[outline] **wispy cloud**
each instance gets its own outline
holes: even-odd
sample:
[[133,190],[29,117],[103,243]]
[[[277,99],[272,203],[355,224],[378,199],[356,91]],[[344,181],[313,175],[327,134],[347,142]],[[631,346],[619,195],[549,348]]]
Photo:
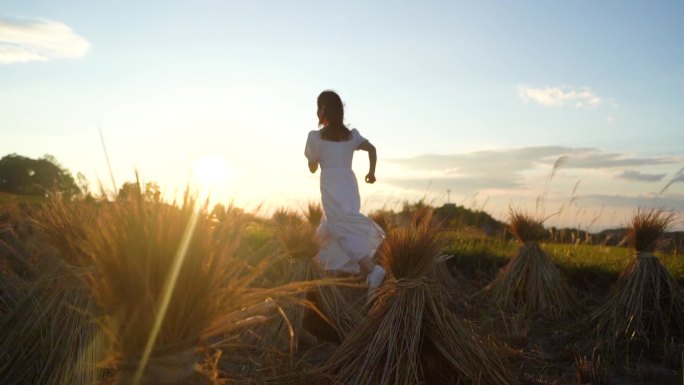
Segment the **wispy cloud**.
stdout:
[[625,153],[611,153],[605,152],[595,149],[591,149],[581,153],[577,153],[573,156],[569,156],[566,168],[585,169],[608,169],[624,167],[654,166],[657,165],[668,165],[675,164],[682,161],[682,157],[660,156],[644,158],[634,157],[633,154]]
[[[684,156],[671,156],[637,157],[629,153],[606,152],[597,148],[553,146],[540,146],[508,149],[479,151],[447,155],[429,154],[408,158],[385,160],[399,166],[404,171],[382,180],[393,186],[423,190],[442,191],[448,189],[456,193],[465,193],[484,190],[495,190],[522,193],[540,188],[542,177],[555,169],[554,164],[562,158],[563,162],[562,169],[568,172],[581,175],[600,175],[605,181],[605,175],[614,175],[618,178],[631,181],[642,181],[655,182],[663,180],[666,174],[655,174],[643,172],[638,168],[656,166],[671,167],[684,161]],[[619,191],[625,184],[612,182]],[[678,175],[673,180],[684,179],[684,175]]]
[[658,174],[653,174],[643,173],[639,171],[633,170],[626,170],[616,176],[617,178],[634,181],[652,182],[656,182],[661,181],[665,177],[666,173]]
[[573,106],[576,108],[593,108],[603,104],[603,98],[596,94],[588,87],[577,88],[569,86],[552,87],[536,88],[521,84],[518,88],[518,97],[526,103],[531,101],[546,107],[556,107]]
[[546,165],[550,166],[563,155],[565,161],[563,167],[567,169],[607,169],[623,167],[632,167],[675,164],[684,160],[682,157],[673,157],[663,156],[640,158],[628,153],[616,153],[606,152],[599,149],[586,147],[539,146],[508,149],[479,151],[448,155],[428,154],[409,158],[389,159],[390,162],[414,169],[430,171],[442,171],[446,173],[472,174],[477,173],[504,175],[508,175],[524,171],[540,165]]
[[443,191],[449,190],[456,194],[471,194],[475,191],[492,189],[499,190],[515,190],[523,188],[522,179],[515,176],[495,176],[478,175],[474,176],[453,176],[431,177],[417,177],[403,178],[391,177],[383,178],[383,182],[403,189],[410,189],[423,190],[428,192]]
[[85,39],[77,34],[68,26],[59,22],[40,19],[0,19],[0,64],[6,64],[36,61],[46,61],[56,59],[76,59],[84,57],[90,49],[90,43]]
[[651,195],[632,196],[616,194],[615,195],[592,194],[578,197],[578,201],[585,205],[611,207],[662,207],[671,210],[684,210],[684,195],[678,194],[673,194],[665,196]]
[[[447,199],[467,205],[474,196],[486,197],[488,210],[495,215],[504,215],[508,206],[512,204],[526,205],[549,213],[557,207],[572,207],[565,216],[557,218],[558,225],[577,226],[579,222],[593,223],[592,210],[601,211],[603,207],[611,208],[618,217],[629,216],[632,210],[639,206],[656,206],[676,210],[684,210],[684,196],[681,189],[674,189],[667,194],[662,193],[673,184],[684,181],[684,168],[680,169],[684,159],[684,154],[646,156],[627,152],[615,152],[589,147],[549,146],[537,146],[447,154],[431,154],[399,159],[383,159],[391,172],[381,178],[382,183],[412,196],[436,196],[439,202]],[[614,217],[603,217],[596,223],[600,226],[616,226]],[[658,194],[659,182],[668,181],[668,185]],[[582,193],[577,193],[580,182],[582,183]],[[550,173],[557,173],[552,183]],[[540,198],[543,204],[539,206]]]

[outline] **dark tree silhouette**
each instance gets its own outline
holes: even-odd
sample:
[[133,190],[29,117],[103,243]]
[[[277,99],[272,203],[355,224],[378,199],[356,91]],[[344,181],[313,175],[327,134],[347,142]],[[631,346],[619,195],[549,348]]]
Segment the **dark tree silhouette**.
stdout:
[[4,192],[22,195],[47,196],[51,193],[55,192],[69,197],[80,193],[80,190],[70,172],[59,165],[54,157],[47,155],[39,159],[34,159],[15,154],[10,154],[0,159],[0,192]]
[[148,182],[144,184],[144,192],[139,181],[135,182],[125,182],[118,191],[117,200],[122,200],[124,201],[134,199],[139,199],[141,198],[149,202],[157,202],[161,201],[161,191],[159,185],[155,182]]

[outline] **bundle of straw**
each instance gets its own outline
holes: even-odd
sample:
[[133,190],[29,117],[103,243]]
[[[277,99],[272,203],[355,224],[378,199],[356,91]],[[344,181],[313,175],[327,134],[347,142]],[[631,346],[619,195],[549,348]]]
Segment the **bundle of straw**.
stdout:
[[452,256],[448,255],[443,255],[436,259],[432,273],[428,276],[431,278],[438,284],[442,286],[445,292],[448,296],[449,305],[453,307],[463,299],[461,295],[464,291],[464,285],[457,279],[449,268],[448,259]]
[[102,378],[103,372],[95,366],[103,357],[98,350],[93,348],[92,342],[99,333],[93,314],[94,308],[91,297],[78,276],[79,272],[63,265],[51,271],[42,272],[35,280],[20,282],[12,279],[13,277],[0,274],[2,290],[21,290],[21,294],[15,291],[10,310],[0,318],[0,329],[2,333],[0,339],[0,376],[3,384],[13,385],[26,384],[90,384]]
[[571,308],[572,298],[570,290],[560,272],[543,250],[539,247],[538,243],[546,235],[543,225],[544,219],[520,210],[510,209],[510,223],[508,229],[522,245],[516,257],[500,270],[496,278],[484,288],[483,293],[489,296],[492,302],[502,308],[512,308],[529,315],[543,312],[547,314],[562,314]]
[[307,210],[305,214],[307,221],[312,228],[317,228],[322,220],[323,214],[323,210],[320,203],[309,202],[307,206]]
[[223,232],[232,236],[216,237],[214,233],[215,222],[209,219],[205,205],[200,207],[187,192],[182,203],[170,205],[156,201],[146,201],[142,196],[109,205],[98,217],[97,224],[87,232],[82,265],[95,267],[87,272],[85,279],[103,313],[103,322],[112,339],[119,384],[166,384],[203,382],[194,372],[197,359],[195,352],[199,341],[222,335],[235,329],[233,313],[262,301],[274,293],[250,289],[249,285],[259,272],[248,268],[246,261],[233,257],[239,242],[239,231]]
[[[257,332],[261,339],[261,345],[266,346],[286,347],[291,351],[298,351],[303,340],[313,343],[317,342],[317,337],[330,338],[325,329],[331,329],[335,336],[331,338],[340,341],[360,322],[360,315],[348,302],[341,292],[333,283],[341,283],[327,278],[315,259],[320,248],[316,235],[315,221],[305,220],[295,212],[282,211],[279,221],[275,223],[275,235],[283,252],[288,258],[288,270],[284,272],[288,282],[318,282],[311,293],[302,292],[296,297],[284,298],[279,301],[281,317],[276,317],[261,326]],[[320,330],[306,330],[313,326],[318,326]]]
[[42,205],[31,214],[32,221],[40,231],[48,243],[59,251],[61,259],[70,264],[77,265],[83,262],[83,247],[85,243],[87,233],[96,225],[101,203],[85,200],[79,200],[69,201],[58,195],[52,195],[46,203]]
[[7,269],[11,271],[19,277],[30,280],[36,278],[38,274],[38,268],[31,260],[35,256],[30,250],[28,239],[29,239],[33,228],[25,225],[31,222],[25,219],[25,215],[17,204],[6,204],[0,207],[0,269]]
[[446,384],[461,383],[484,384],[511,384],[510,379],[502,363],[476,336],[473,331],[446,309],[443,288],[428,278],[442,249],[442,243],[438,231],[432,226],[431,215],[427,214],[407,227],[390,229],[379,251],[379,261],[388,273],[388,278],[373,294],[373,304],[364,320],[347,338],[327,362],[323,371],[334,376],[336,384],[352,384],[356,385],[373,384]]
[[645,342],[665,342],[673,338],[680,340],[684,335],[684,295],[680,286],[654,254],[659,240],[664,232],[674,223],[674,215],[658,208],[646,209],[639,208],[633,216],[628,229],[627,237],[636,255],[621,274],[616,284],[611,291],[606,302],[592,314],[592,319],[601,335],[609,335],[613,343],[626,342],[637,340]]
[[[55,248],[71,261],[77,260],[73,255],[70,241],[75,240],[74,227],[68,226],[67,220],[77,225],[79,220],[85,222],[86,218],[84,210],[72,210],[66,201],[54,196],[48,204],[41,204],[39,208],[30,212],[15,213],[14,225],[0,236],[0,254],[8,258],[10,270],[4,274],[0,273],[0,295],[3,307],[0,323],[3,333],[0,343],[0,350],[4,353],[0,363],[0,376],[4,383],[13,384],[39,383],[44,384],[72,384],[91,383],[102,377],[102,371],[95,366],[103,358],[93,342],[100,333],[95,321],[96,307],[82,280],[83,269],[70,266],[65,260],[54,255]],[[38,228],[49,232],[46,243],[33,232],[33,226],[41,214],[56,220],[51,226],[42,227],[40,222]],[[83,213],[84,217],[78,218],[78,213]]]

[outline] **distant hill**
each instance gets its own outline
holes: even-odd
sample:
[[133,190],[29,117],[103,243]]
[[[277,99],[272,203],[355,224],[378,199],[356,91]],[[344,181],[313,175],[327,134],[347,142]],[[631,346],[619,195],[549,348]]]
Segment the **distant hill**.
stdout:
[[434,210],[434,215],[446,225],[452,227],[474,227],[481,228],[488,235],[494,235],[501,234],[506,229],[506,224],[494,219],[491,215],[484,211],[477,211],[453,204],[446,204]]

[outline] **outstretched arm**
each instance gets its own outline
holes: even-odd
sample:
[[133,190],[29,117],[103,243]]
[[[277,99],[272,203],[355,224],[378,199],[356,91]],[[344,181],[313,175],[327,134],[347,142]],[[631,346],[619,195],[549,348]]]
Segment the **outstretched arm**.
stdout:
[[365,178],[366,182],[371,184],[376,181],[375,174],[375,170],[377,161],[377,157],[376,148],[370,142],[366,140],[358,146],[358,149],[361,150],[367,151],[369,156],[369,171]]

